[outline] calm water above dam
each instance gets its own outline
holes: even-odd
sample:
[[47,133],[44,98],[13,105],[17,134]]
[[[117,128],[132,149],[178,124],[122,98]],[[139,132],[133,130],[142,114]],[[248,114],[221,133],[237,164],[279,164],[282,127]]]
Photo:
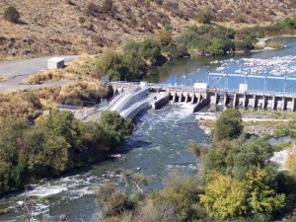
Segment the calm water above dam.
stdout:
[[[266,83],[266,87],[264,87],[264,76],[281,77],[292,77],[296,78],[296,45],[295,38],[277,38],[273,40],[283,43],[286,47],[284,50],[268,50],[256,53],[240,54],[225,56],[206,57],[198,56],[192,59],[186,59],[174,61],[167,65],[151,70],[150,75],[147,79],[148,82],[165,83],[165,84],[191,86],[196,82],[207,83],[207,72],[213,73],[234,74],[243,75],[243,77],[228,77],[228,89],[238,89],[239,84],[248,82],[248,90],[261,90],[281,92],[286,91],[286,93],[296,93],[296,81],[287,80],[285,85],[284,80],[274,79],[268,79]],[[224,88],[225,86],[224,78],[214,87],[219,88]],[[216,79],[210,78],[210,87],[218,80]],[[251,75],[263,76],[263,79],[254,78],[250,78]],[[246,80],[245,75],[249,75]]]
[[[199,168],[199,161],[187,149],[188,143],[192,140],[199,142],[208,143],[208,139],[196,125],[195,118],[187,104],[170,104],[160,110],[150,110],[138,118],[137,125],[132,137],[123,147],[126,152],[119,158],[115,158],[93,166],[88,169],[84,169],[58,179],[50,181],[24,194],[11,197],[3,198],[0,202],[1,207],[11,207],[10,213],[0,216],[0,221],[21,221],[19,216],[27,212],[15,207],[17,201],[45,197],[49,200],[35,206],[31,209],[36,219],[41,219],[43,215],[57,216],[64,214],[69,215],[69,221],[97,221],[97,207],[94,201],[94,192],[96,185],[111,181],[113,181],[123,188],[124,184],[119,175],[119,171],[127,169],[136,170],[137,167],[141,167],[141,172],[150,177],[150,183],[148,189],[161,189],[161,179],[171,171],[193,175],[197,173]],[[291,38],[281,39],[287,48],[280,51],[266,51],[254,54],[220,57],[198,57],[193,59],[179,60],[152,71],[148,81],[182,85],[192,85],[197,81],[202,82],[206,81],[206,72],[260,74],[265,75],[270,74],[280,76],[288,75],[292,76],[296,74],[290,71],[296,69],[296,40]],[[289,85],[290,91],[295,86]]]

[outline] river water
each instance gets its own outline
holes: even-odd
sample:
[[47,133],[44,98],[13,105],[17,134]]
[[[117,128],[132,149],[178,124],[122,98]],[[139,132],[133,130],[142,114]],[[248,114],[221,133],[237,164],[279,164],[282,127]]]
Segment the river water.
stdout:
[[[69,221],[98,221],[98,208],[95,203],[94,189],[97,185],[111,181],[117,184],[124,190],[124,183],[119,174],[121,170],[135,170],[140,167],[143,174],[149,176],[150,180],[148,190],[162,188],[161,181],[169,172],[178,172],[192,175],[197,174],[200,162],[186,149],[191,139],[200,143],[209,143],[209,138],[196,126],[195,115],[191,113],[191,108],[189,104],[170,104],[159,110],[149,110],[137,119],[137,125],[131,139],[124,144],[122,148],[125,152],[118,158],[110,159],[86,169],[77,170],[61,178],[49,181],[29,191],[16,195],[11,195],[0,200],[0,208],[9,207],[10,210],[8,214],[0,216],[0,221],[21,221],[20,216],[27,212],[16,205],[17,201],[24,201],[29,202],[30,199],[43,199],[40,203],[29,207],[37,221],[46,216],[58,216],[62,214],[69,216]],[[200,57],[175,61],[160,68],[152,70],[147,81],[171,84],[192,86],[194,82],[205,82],[207,78],[207,72],[232,73],[267,75],[293,76],[296,64],[295,50],[296,42],[293,38],[282,38],[278,40],[288,46],[282,51],[264,51],[259,53],[220,57]],[[289,83],[289,91],[295,86]],[[233,86],[243,80],[237,80]],[[250,79],[249,84],[255,85]],[[268,85],[272,87],[273,82]]]

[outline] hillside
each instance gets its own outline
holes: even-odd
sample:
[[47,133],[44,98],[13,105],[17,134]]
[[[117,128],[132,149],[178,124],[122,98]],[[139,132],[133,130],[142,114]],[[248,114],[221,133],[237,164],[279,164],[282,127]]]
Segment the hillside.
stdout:
[[76,0],[65,0],[59,1],[49,0],[45,1],[35,0],[2,0],[0,4],[0,17],[2,17],[6,8],[11,5],[15,6],[20,14],[20,24],[13,24],[1,19],[0,24],[0,60],[34,57],[39,55],[60,54],[78,54],[82,52],[97,53],[108,47],[117,47],[131,38],[140,39],[153,33],[158,29],[169,29],[176,35],[186,27],[192,24],[198,24],[197,17],[198,13],[205,12],[211,16],[212,22],[219,23],[235,28],[252,25],[269,24],[293,13],[296,4],[295,0],[283,0],[279,1],[267,0],[244,1],[240,0],[171,0],[112,0],[94,0],[90,1]]

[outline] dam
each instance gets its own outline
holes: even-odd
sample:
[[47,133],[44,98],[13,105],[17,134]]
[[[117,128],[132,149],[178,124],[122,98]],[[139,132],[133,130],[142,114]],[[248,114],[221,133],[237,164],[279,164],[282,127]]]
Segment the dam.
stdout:
[[[129,118],[134,116],[143,109],[151,108],[156,109],[160,108],[168,102],[170,101],[176,103],[184,102],[192,104],[192,112],[196,112],[209,104],[216,105],[218,104],[226,107],[241,108],[245,108],[247,107],[274,110],[285,110],[296,111],[296,93],[286,92],[286,88],[285,85],[287,80],[294,81],[296,82],[296,78],[278,77],[254,76],[247,76],[244,78],[264,78],[265,82],[269,78],[282,80],[284,84],[282,92],[269,91],[265,90],[248,90],[248,82],[246,81],[243,83],[239,84],[239,89],[229,89],[227,86],[228,77],[232,74],[208,74],[220,76],[220,81],[224,80],[224,87],[214,87],[219,85],[216,80],[215,84],[209,85],[209,83],[195,83],[193,87],[189,86],[174,86],[170,85],[141,82],[122,82],[118,81],[114,82],[108,82],[107,84],[111,85],[116,95],[121,98],[126,93],[130,95],[125,99],[125,105],[121,105],[121,107],[129,108],[132,115],[127,114],[127,111],[123,112],[123,109],[113,110],[123,114],[122,116]],[[133,91],[138,88],[138,92]]]

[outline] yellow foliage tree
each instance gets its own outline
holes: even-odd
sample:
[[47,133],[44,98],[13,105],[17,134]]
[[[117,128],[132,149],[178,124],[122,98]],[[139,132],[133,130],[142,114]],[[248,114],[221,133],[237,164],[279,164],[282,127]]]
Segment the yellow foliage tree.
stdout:
[[248,198],[247,200],[249,205],[251,209],[257,212],[266,212],[271,213],[276,210],[283,208],[285,205],[285,195],[283,194],[276,194],[276,192],[268,186],[265,183],[265,178],[268,176],[266,170],[262,169],[258,166],[255,170],[250,170],[250,171],[246,173],[247,180],[246,181],[246,186],[248,194]]
[[243,215],[247,213],[253,213],[260,212],[269,214],[281,209],[285,206],[285,194],[278,194],[266,184],[267,171],[258,167],[254,170],[251,170],[246,173],[246,180],[238,181],[227,175],[223,175],[214,171],[209,172],[206,177],[206,183],[205,194],[199,195],[200,201],[204,206],[210,216],[220,219],[226,219]]
[[233,179],[229,176],[226,176],[214,171],[210,171],[206,177],[206,183],[207,185],[205,189],[205,194],[199,195],[200,201],[205,207],[210,216],[221,219],[226,219],[226,218],[238,216],[244,214],[247,210],[245,201],[246,201],[245,183],[243,182],[237,181]]

